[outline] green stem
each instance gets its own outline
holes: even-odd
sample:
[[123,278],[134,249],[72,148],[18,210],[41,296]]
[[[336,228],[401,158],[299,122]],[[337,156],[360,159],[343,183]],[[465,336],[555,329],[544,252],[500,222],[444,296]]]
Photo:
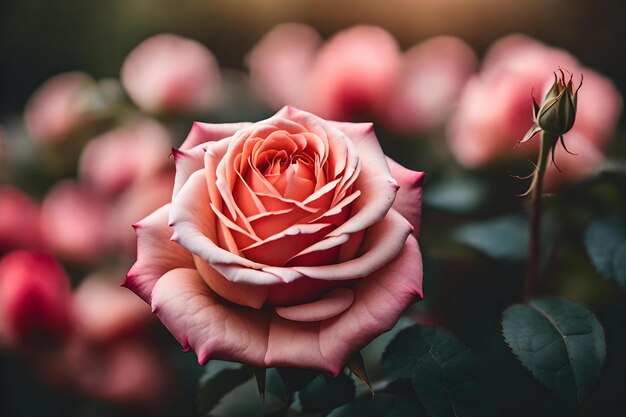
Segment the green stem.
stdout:
[[531,216],[529,228],[529,237],[528,260],[523,292],[524,299],[529,299],[532,295],[539,275],[541,259],[541,209],[542,211],[541,199],[543,192],[543,182],[548,162],[548,158],[551,151],[557,138],[543,131],[540,137],[541,145],[537,165],[535,170],[531,187]]

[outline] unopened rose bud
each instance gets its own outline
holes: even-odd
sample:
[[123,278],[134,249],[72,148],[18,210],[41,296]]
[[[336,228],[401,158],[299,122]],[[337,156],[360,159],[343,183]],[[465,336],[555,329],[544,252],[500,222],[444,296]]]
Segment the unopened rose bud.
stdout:
[[574,90],[571,75],[569,81],[565,82],[565,75],[563,71],[559,70],[560,76],[555,73],[555,78],[554,82],[540,105],[538,105],[533,96],[533,108],[534,124],[521,141],[522,144],[541,131],[543,131],[557,138],[561,137],[571,129],[575,120],[577,104],[577,97],[578,91],[582,85],[582,75],[579,86]]
[[545,131],[554,135],[559,136],[569,131],[574,124],[576,112],[578,87],[574,92],[572,84],[572,78],[566,83],[562,70],[560,79],[555,75],[555,81],[543,101],[540,108],[537,111],[535,105],[535,115],[536,123]]
[[70,288],[69,279],[58,262],[51,255],[24,251],[14,251],[4,257],[0,262],[0,340],[11,348],[22,348],[47,349],[64,340],[71,328],[70,311]]

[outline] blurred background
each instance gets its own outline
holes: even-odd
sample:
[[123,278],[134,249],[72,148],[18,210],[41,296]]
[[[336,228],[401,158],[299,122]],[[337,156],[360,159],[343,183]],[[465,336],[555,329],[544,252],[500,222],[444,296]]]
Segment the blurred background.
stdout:
[[174,8],[168,0],[61,1],[49,2],[33,0],[25,2],[2,2],[0,47],[2,54],[0,113],[20,112],[33,89],[52,75],[69,70],[83,70],[97,78],[118,76],[120,67],[127,53],[143,39],[160,32],[170,32],[197,39],[215,53],[221,66],[228,68],[243,68],[243,58],[261,36],[278,23],[296,21],[310,24],[326,37],[345,27],[361,23],[374,24],[392,32],[404,49],[433,35],[447,34],[459,36],[482,54],[495,39],[510,33],[526,33],[550,44],[568,49],[583,62],[614,79],[623,92],[625,87],[626,59],[620,52],[625,34],[622,23],[626,6],[618,0],[578,1],[557,0],[516,2],[445,0],[390,0],[384,3],[343,0],[257,1],[253,0],[215,1],[181,0]]
[[[151,316],[149,306],[119,285],[136,258],[133,224],[169,200],[173,170],[170,149],[181,144],[193,122],[255,121],[267,117],[284,104],[292,104],[328,118],[352,121],[373,120],[385,153],[412,169],[428,171],[421,242],[424,251],[426,299],[407,312],[407,319],[448,328],[479,356],[490,379],[501,416],[576,415],[548,391],[536,383],[510,352],[500,336],[501,312],[519,297],[527,245],[525,200],[517,197],[530,183],[513,177],[530,174],[537,145],[530,142],[514,152],[515,144],[532,124],[531,90],[540,101],[557,68],[572,72],[575,86],[584,73],[576,125],[565,139],[576,156],[557,150],[558,170],[552,167],[547,179],[544,276],[539,292],[574,299],[594,311],[606,329],[609,356],[601,381],[578,415],[621,416],[626,405],[622,391],[626,383],[625,291],[587,255],[589,228],[603,220],[626,217],[626,141],[622,109],[626,86],[625,25],[626,3],[618,0],[390,0],[375,2],[351,0],[231,0],[227,1],[167,0],[29,0],[0,2],[0,257],[0,416],[175,416],[196,414],[196,385],[203,372],[192,353],[182,354],[176,340]],[[384,377],[377,365],[383,344],[377,344],[368,355],[372,376]],[[271,415],[257,404],[240,416]],[[216,410],[214,415],[237,415],[234,411]]]

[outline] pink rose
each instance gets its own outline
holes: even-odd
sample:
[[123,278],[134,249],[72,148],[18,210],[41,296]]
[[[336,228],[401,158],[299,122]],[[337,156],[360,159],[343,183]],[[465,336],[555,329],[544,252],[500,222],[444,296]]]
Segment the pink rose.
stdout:
[[11,250],[18,249],[40,249],[44,247],[43,237],[40,226],[40,209],[37,203],[20,190],[11,186],[0,186],[0,253]]
[[308,77],[318,50],[322,43],[321,38],[315,29],[303,24],[293,23],[288,23],[277,26],[267,33],[251,52],[247,58],[247,64],[250,69],[250,82],[254,91],[276,109],[288,103],[293,105],[306,107],[309,99]]
[[44,142],[58,142],[70,135],[88,120],[87,110],[90,93],[96,86],[95,82],[89,75],[79,72],[69,72],[52,77],[36,90],[26,105],[24,116],[27,130],[34,138]]
[[333,37],[321,48],[311,69],[310,90],[310,109],[321,116],[338,120],[351,120],[374,114],[388,102],[394,90],[402,64],[402,55],[396,40],[387,32],[381,28],[370,26],[357,26],[340,32]]
[[133,333],[145,325],[150,316],[150,309],[143,302],[111,279],[117,274],[100,272],[90,275],[81,283],[74,293],[72,301],[72,306],[76,320],[77,331],[84,338],[94,342],[110,342]]
[[[133,230],[129,225],[135,224],[158,208],[171,201],[174,178],[172,167],[141,181],[136,181],[121,194],[111,206],[111,214],[109,218],[107,239],[114,248],[128,259],[134,259],[136,255],[136,236]],[[162,158],[168,158],[165,153]],[[171,152],[171,149],[166,152]]]
[[475,70],[477,58],[471,47],[458,38],[447,36],[439,36],[427,40],[413,47],[405,53],[402,71],[392,96],[384,110],[387,115],[387,123],[395,129],[407,133],[427,131],[443,123],[455,104],[467,80]]
[[357,26],[341,31],[323,44],[316,30],[305,24],[280,24],[271,31],[257,44],[248,57],[252,88],[276,109],[286,104],[300,106],[323,117],[345,121],[375,116],[385,108],[395,89],[402,63],[402,55],[396,40],[383,29],[372,26]]
[[110,131],[89,141],[80,157],[79,170],[81,181],[103,195],[111,196],[119,193],[136,182],[144,181],[153,176],[169,164],[168,156],[171,150],[171,142],[169,132],[155,120],[143,119]]
[[[622,107],[622,100],[614,84],[608,79],[591,70],[580,65],[575,58],[565,51],[549,47],[537,41],[521,35],[512,35],[495,43],[487,53],[481,73],[469,81],[461,97],[458,109],[449,125],[448,140],[451,152],[462,165],[472,168],[482,166],[512,157],[525,158],[538,150],[538,141],[532,141],[515,150],[515,145],[532,125],[532,102],[530,98],[531,90],[540,102],[554,79],[553,72],[562,67],[577,77],[584,74],[584,82],[578,96],[578,106],[575,124],[570,132],[564,136],[567,145],[569,136],[576,137],[572,140],[580,150],[585,149],[589,154],[578,159],[579,165],[602,159],[602,152],[614,129]],[[577,169],[563,170],[562,179],[580,177],[582,172]],[[556,160],[558,165],[562,153],[558,152]],[[551,165],[550,170],[557,169]]]
[[201,364],[210,359],[232,360],[263,367],[290,366],[324,370],[336,375],[355,352],[395,324],[403,310],[422,295],[422,263],[414,231],[420,221],[421,188],[424,174],[409,170],[385,158],[371,125],[331,122],[288,106],[269,119],[260,122],[216,125],[196,123],[181,148],[175,151],[176,177],[172,201],[135,225],[138,237],[138,259],[123,283],[147,302],[185,349],[194,349]]
[[219,92],[219,70],[213,54],[199,42],[171,34],[159,34],[144,41],[131,51],[123,64],[121,75],[122,84],[133,101],[142,109],[149,112],[163,112],[167,111],[184,112],[204,111],[210,108]]
[[168,383],[172,377],[163,357],[156,352],[152,345],[138,340],[128,339],[110,345],[100,346],[93,346],[81,340],[74,341],[66,350],[63,365],[63,370],[66,384],[70,384],[75,390],[95,398],[110,402],[138,407],[146,411],[146,415],[157,415],[156,410],[171,398],[167,393]]
[[288,104],[298,106],[327,118],[346,121],[373,118],[402,133],[412,133],[429,130],[442,123],[456,102],[465,82],[475,69],[476,57],[471,48],[461,40],[453,37],[443,36],[426,40],[402,54],[396,41],[389,33],[378,27],[360,25],[341,31],[324,43],[315,29],[303,24],[290,23],[275,26],[252,50],[247,60],[253,90],[275,108]]
[[109,207],[101,197],[91,189],[72,180],[65,180],[58,183],[49,191],[44,200],[42,207],[41,224],[46,241],[54,252],[60,257],[69,261],[87,264],[98,262],[106,249],[107,219]]
[[69,280],[62,268],[54,258],[47,254],[22,251],[13,251],[0,260],[0,340],[10,347],[15,348],[23,347],[39,349],[52,347],[57,343],[64,341],[71,331],[70,288]]

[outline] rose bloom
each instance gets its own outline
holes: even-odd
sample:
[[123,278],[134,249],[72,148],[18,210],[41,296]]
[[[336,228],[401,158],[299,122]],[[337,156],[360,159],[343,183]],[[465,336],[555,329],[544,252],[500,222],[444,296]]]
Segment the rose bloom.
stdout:
[[106,239],[107,230],[106,223],[109,212],[109,207],[105,200],[92,189],[73,180],[65,180],[58,183],[47,193],[42,204],[41,221],[42,228],[46,242],[56,255],[65,260],[85,264],[97,263],[105,252],[107,244]]
[[448,36],[434,37],[414,46],[403,54],[394,38],[386,31],[375,26],[360,25],[341,31],[324,43],[315,29],[303,24],[290,23],[276,26],[253,48],[247,60],[253,90],[276,109],[288,103],[296,105],[326,118],[347,121],[369,118],[379,120],[392,129],[405,134],[427,131],[441,124],[449,114],[465,83],[476,67],[476,57],[472,49],[460,39]]
[[43,253],[23,251],[13,251],[0,260],[0,341],[12,348],[23,348],[46,349],[64,341],[69,334],[72,326],[70,303],[70,285],[69,280],[62,267],[52,256]]
[[394,129],[405,133],[420,132],[425,132],[443,123],[453,108],[467,80],[475,70],[477,58],[471,47],[461,40],[451,36],[439,36],[424,41],[414,46],[405,53],[402,70],[394,92],[384,110],[387,116],[386,122]]
[[43,142],[58,142],[70,135],[87,121],[87,110],[90,93],[95,87],[95,82],[91,76],[80,72],[68,72],[52,77],[36,90],[26,105],[24,116],[27,129],[30,135]]
[[158,173],[168,162],[167,156],[171,149],[171,142],[169,132],[159,123],[150,119],[141,119],[133,122],[128,125],[114,129],[90,140],[81,154],[79,164],[79,174],[81,181],[91,187],[99,193],[106,196],[111,196],[119,193],[136,182],[144,181]]
[[63,357],[62,372],[66,384],[78,391],[107,401],[151,408],[162,404],[167,383],[170,378],[168,367],[163,365],[163,359],[147,339],[144,329],[151,317],[150,308],[138,298],[115,282],[116,271],[101,271],[89,275],[81,283],[73,294],[71,305],[75,321],[74,337],[66,344]]
[[571,131],[565,135],[565,143],[568,144],[568,137],[573,136],[571,152],[578,153],[574,148],[590,154],[572,158],[565,152],[557,151],[556,163],[566,157],[568,167],[561,175],[552,164],[548,171],[547,182],[549,187],[565,179],[588,175],[593,168],[592,162],[602,160],[602,152],[614,130],[622,108],[622,99],[614,84],[608,79],[593,71],[580,65],[575,58],[563,50],[548,47],[540,42],[521,35],[513,35],[496,42],[488,51],[481,72],[469,81],[461,96],[458,109],[448,127],[448,140],[451,152],[462,165],[471,168],[483,166],[514,157],[528,158],[532,153],[538,151],[538,138],[514,150],[515,145],[533,124],[531,91],[540,103],[554,80],[553,72],[560,67],[575,75],[575,82],[582,73],[585,79],[579,93],[576,120]]
[[171,398],[168,394],[169,382],[173,378],[164,358],[150,344],[140,340],[130,339],[126,339],[104,346],[92,346],[79,339],[67,347],[63,364],[63,370],[69,380],[65,382],[75,390],[101,400],[140,408],[148,415],[158,415],[157,409],[162,406]]
[[340,120],[351,120],[365,116],[375,115],[382,103],[387,104],[392,94],[399,75],[402,63],[402,55],[396,40],[385,30],[371,26],[357,26],[340,32],[334,36],[321,48],[311,69],[310,82],[310,108],[320,116]]
[[136,256],[135,234],[129,225],[138,221],[159,207],[171,200],[173,181],[173,159],[169,157],[171,150],[171,139],[168,130],[155,120],[143,118],[107,132],[89,141],[81,154],[79,164],[79,179],[82,187],[87,188],[107,203],[108,219],[98,218],[98,224],[105,229],[106,246],[115,248],[116,252],[132,258]]
[[213,54],[199,42],[172,34],[159,34],[145,40],[129,53],[123,64],[121,74],[121,81],[132,100],[142,109],[149,112],[191,112],[204,111],[211,107],[219,90],[219,70]]
[[154,312],[185,348],[196,351],[200,364],[212,359],[231,360],[262,367],[285,366],[319,369],[337,375],[351,356],[378,335],[392,328],[405,308],[422,296],[422,260],[416,237],[420,216],[421,191],[424,174],[408,170],[384,156],[371,124],[334,123],[287,106],[271,118],[260,122],[216,125],[195,123],[182,147],[175,151],[176,175],[172,201],[135,225],[138,238],[138,257],[124,284],[151,305]]
[[252,88],[259,96],[275,108],[279,108],[288,103],[305,107],[309,98],[308,77],[317,53],[322,41],[318,33],[308,25],[296,23],[279,24],[268,32],[254,48],[246,59],[250,72],[250,81]]
[[112,278],[117,275],[112,272],[97,272],[90,275],[83,280],[74,293],[72,300],[72,307],[76,321],[77,332],[83,337],[91,341],[100,343],[114,341],[124,336],[130,335],[145,326],[150,317],[150,310],[146,304],[125,289],[120,287]]
[[[128,261],[136,258],[136,237],[131,225],[138,222],[158,208],[171,201],[174,178],[173,169],[168,168],[142,181],[136,181],[121,194],[113,203],[110,210],[107,232],[107,239],[118,254],[122,254]],[[163,158],[169,162],[174,162],[168,160],[164,153]],[[171,149],[166,152],[171,152]]]
[[264,99],[276,108],[286,104],[295,104],[322,116],[338,120],[351,120],[375,115],[386,105],[394,90],[402,63],[402,54],[396,41],[389,33],[378,27],[362,25],[343,30],[323,44],[316,30],[303,24],[283,24],[274,28],[257,44],[248,58],[252,88]]
[[45,246],[40,225],[40,209],[37,203],[19,189],[11,186],[0,186],[0,253],[16,249],[41,249]]

